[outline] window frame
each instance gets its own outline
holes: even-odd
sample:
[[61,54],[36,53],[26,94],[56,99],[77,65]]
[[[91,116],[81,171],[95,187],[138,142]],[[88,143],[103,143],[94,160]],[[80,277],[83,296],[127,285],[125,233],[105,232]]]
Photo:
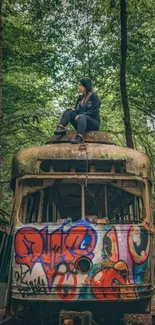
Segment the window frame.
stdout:
[[[23,198],[27,196],[28,194],[38,192],[36,191],[45,189],[54,184],[54,179],[48,178],[50,179],[43,179],[43,186],[37,187],[38,188],[30,187],[32,188],[24,186],[22,178],[21,180],[22,184],[21,188],[22,194],[21,192],[20,212],[17,218],[22,224],[23,222],[21,218],[21,210],[22,206]],[[92,181],[91,179],[87,179],[87,181],[88,185],[97,183],[98,184],[105,184],[111,183],[114,178],[114,177],[110,178],[107,179],[107,176],[104,180],[102,177],[102,180],[96,179],[95,179]],[[143,204],[145,209],[146,189],[145,184],[142,179],[131,179],[130,177],[130,181],[134,182],[137,181],[144,186],[143,189],[144,189],[142,194]],[[85,185],[85,181],[84,183],[83,180],[67,179],[61,179],[61,180],[64,184],[69,183],[75,183],[80,184],[82,185],[82,189]],[[84,209],[83,207],[82,217],[80,218],[85,219],[85,216]],[[115,181],[123,181],[126,179],[119,179],[119,180],[115,177]],[[113,184],[114,187],[118,187],[118,184]],[[40,220],[38,221],[41,221],[37,223],[44,223]],[[48,221],[44,221],[47,223],[48,223]],[[54,222],[57,222],[56,219]],[[42,177],[39,178],[42,179]],[[84,206],[84,205],[85,204],[81,205]],[[51,222],[52,224],[53,222],[53,221]],[[24,180],[25,182],[25,177]],[[111,224],[111,219],[110,222]],[[28,223],[23,223],[26,224]]]

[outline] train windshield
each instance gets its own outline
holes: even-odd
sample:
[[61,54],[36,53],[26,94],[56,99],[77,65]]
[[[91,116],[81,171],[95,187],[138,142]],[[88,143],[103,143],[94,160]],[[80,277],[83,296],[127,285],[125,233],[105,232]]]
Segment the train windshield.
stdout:
[[84,211],[85,217],[88,221],[95,219],[107,218],[112,223],[134,223],[142,221],[145,217],[145,209],[144,192],[143,183],[136,181],[115,181],[117,180],[99,184],[100,183],[86,184],[73,183],[53,182],[51,186],[41,186],[39,190],[33,186],[33,188],[26,187],[25,193],[22,200],[20,218],[21,222],[26,223],[58,222],[58,220],[64,220],[70,217],[74,223],[82,217],[82,211]]

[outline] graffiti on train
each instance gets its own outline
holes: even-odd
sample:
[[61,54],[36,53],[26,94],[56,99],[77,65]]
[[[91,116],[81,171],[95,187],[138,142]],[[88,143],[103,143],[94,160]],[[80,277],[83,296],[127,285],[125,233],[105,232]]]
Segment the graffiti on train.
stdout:
[[39,276],[33,279],[27,280],[26,281],[26,276],[31,274],[29,269],[25,270],[27,271],[24,270],[22,265],[20,265],[20,267],[18,271],[14,271],[14,279],[16,283],[18,286],[18,290],[24,299],[25,295],[32,294],[49,294],[47,293],[51,292],[51,287],[48,287],[44,280],[44,279]]
[[[95,265],[93,271],[88,276],[85,281],[86,284],[91,286],[91,290],[96,299],[101,300],[117,300],[136,299],[138,296],[143,295],[143,284],[148,285],[149,290],[150,276],[151,276],[150,267],[150,261],[149,257],[150,247],[150,238],[148,230],[141,226],[134,225],[130,226],[130,225],[113,226],[107,225],[104,230],[103,243],[102,262]],[[81,297],[85,300],[85,295]]]
[[[149,229],[141,225],[107,225],[100,227],[97,232],[92,225],[84,221],[80,221],[67,228],[63,225],[50,233],[47,227],[40,230],[32,227],[24,227],[18,230],[15,237],[15,260],[17,268],[16,279],[18,290],[21,294],[34,294],[40,291],[40,294],[50,294],[53,300],[56,294],[58,298],[63,300],[82,299],[84,300],[93,299],[102,301],[136,299],[146,294],[142,291],[147,288],[149,293],[151,280],[150,253],[150,238]],[[87,259],[91,262],[89,270],[82,273],[77,267],[78,259],[85,257],[84,269],[87,264]],[[24,268],[21,274],[19,268]],[[34,270],[37,265],[37,271]]]
[[94,251],[97,241],[97,234],[95,230],[86,221],[81,221],[71,226],[68,230],[64,230],[66,223],[61,226],[57,229],[50,233],[47,226],[40,230],[36,228],[32,227],[24,227],[18,230],[15,236],[15,259],[16,263],[22,265],[26,265],[31,272],[36,263],[40,263],[46,276],[49,286],[51,286],[55,278],[55,276],[59,271],[59,267],[63,264],[67,271],[74,272],[74,266],[77,259],[81,256],[87,256],[92,260],[94,256]]
[[[46,279],[40,276],[39,276],[32,278],[31,275],[30,271],[28,268],[25,270],[24,266],[20,265],[20,269],[19,267],[17,272],[14,269],[14,275],[13,275],[18,291],[22,296],[24,298],[28,296],[29,295],[47,295],[56,294],[60,297],[59,298],[64,300],[67,299],[67,300],[72,299],[76,291],[77,283],[77,279],[75,275],[76,274],[69,275],[70,280],[74,282],[74,283],[67,286],[65,280],[66,282],[65,274],[60,276],[58,276],[59,278],[58,282],[56,286],[49,286],[47,283]],[[65,284],[64,286],[62,285]]]

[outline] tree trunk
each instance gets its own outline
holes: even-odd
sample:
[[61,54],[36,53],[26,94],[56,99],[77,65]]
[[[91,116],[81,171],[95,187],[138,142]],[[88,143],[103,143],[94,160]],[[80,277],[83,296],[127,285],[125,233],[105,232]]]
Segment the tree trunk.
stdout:
[[125,130],[126,142],[128,147],[134,148],[133,140],[132,135],[132,131],[130,118],[130,114],[128,100],[126,82],[126,70],[127,50],[127,28],[126,9],[126,0],[120,0],[120,10],[121,30],[121,59],[120,78],[120,86],[122,102],[124,114],[124,124]]
[[0,0],[0,123],[2,120],[2,0]]

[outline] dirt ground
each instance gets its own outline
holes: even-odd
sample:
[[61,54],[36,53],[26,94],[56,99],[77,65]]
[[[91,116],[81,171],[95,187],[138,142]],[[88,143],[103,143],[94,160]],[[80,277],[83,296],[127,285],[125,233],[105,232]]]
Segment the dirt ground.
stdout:
[[143,314],[138,315],[134,315],[130,314],[131,315],[125,315],[125,325],[152,325],[151,316],[149,315],[141,315]]

